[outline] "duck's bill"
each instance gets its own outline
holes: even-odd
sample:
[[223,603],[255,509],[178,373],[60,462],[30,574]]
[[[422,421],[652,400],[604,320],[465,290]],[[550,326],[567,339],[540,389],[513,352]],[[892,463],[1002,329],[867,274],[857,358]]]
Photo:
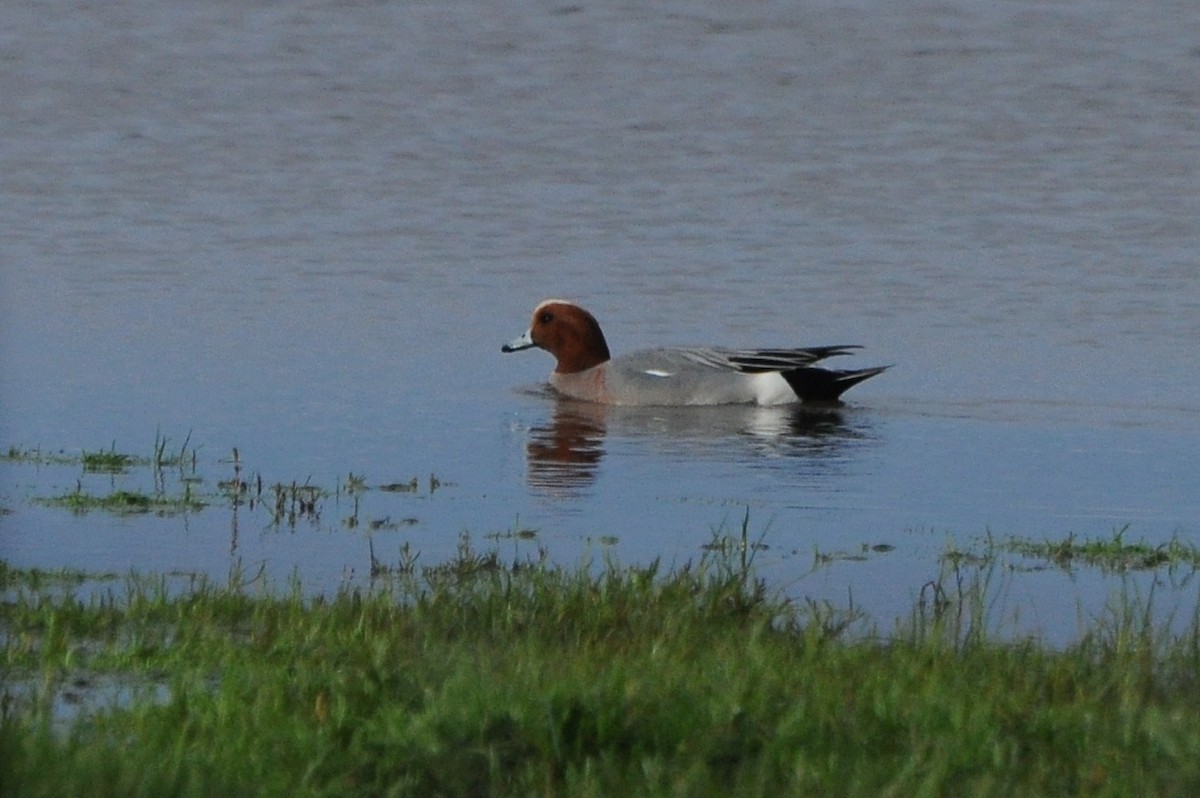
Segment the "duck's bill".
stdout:
[[527,331],[519,337],[502,346],[501,353],[509,353],[524,350],[535,346],[531,336],[531,331]]

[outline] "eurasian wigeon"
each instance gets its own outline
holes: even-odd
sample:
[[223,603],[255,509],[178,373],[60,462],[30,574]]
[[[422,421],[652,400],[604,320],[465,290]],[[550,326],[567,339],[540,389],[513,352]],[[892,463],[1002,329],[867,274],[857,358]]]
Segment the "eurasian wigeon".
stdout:
[[852,386],[884,371],[887,366],[855,370],[830,370],[812,365],[826,358],[849,353],[862,347],[849,345],[786,349],[743,349],[684,347],[646,349],[612,358],[600,325],[592,314],[573,302],[549,298],[536,306],[530,327],[523,335],[500,348],[506,353],[540,346],[558,360],[549,382],[557,392],[572,398],[612,405],[712,405],[742,403],[773,405],[802,402],[833,403]]

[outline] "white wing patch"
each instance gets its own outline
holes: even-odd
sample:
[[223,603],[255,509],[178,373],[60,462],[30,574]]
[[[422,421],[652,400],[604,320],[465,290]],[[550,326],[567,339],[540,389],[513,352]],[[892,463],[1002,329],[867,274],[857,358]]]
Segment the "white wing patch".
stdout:
[[660,369],[646,369],[644,373],[651,376],[660,377],[668,377],[675,376],[673,372]]

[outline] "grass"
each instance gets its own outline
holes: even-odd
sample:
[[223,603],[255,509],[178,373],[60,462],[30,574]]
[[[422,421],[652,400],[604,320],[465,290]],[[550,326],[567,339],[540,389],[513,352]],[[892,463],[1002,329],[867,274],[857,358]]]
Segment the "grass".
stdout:
[[[118,451],[115,442],[107,449],[91,451],[83,449],[77,457],[61,451],[45,452],[39,448],[29,449],[11,446],[1,458],[11,462],[40,465],[79,465],[83,471],[73,491],[53,496],[36,497],[33,501],[47,506],[62,507],[76,513],[84,513],[96,510],[124,514],[152,513],[167,514],[204,509],[208,502],[193,494],[192,485],[202,482],[195,474],[196,460],[195,450],[189,450],[190,433],[176,453],[167,453],[169,439],[156,432],[153,456],[144,457]],[[132,468],[153,467],[154,492],[122,487],[100,494],[84,490],[84,481],[94,482],[96,475],[127,475]],[[164,470],[169,467],[178,467],[182,494],[168,495]],[[190,459],[191,474],[184,472]]]
[[81,455],[82,464],[85,471],[107,473],[117,473],[125,471],[131,466],[139,463],[138,459],[131,455],[117,452],[114,444],[110,450],[102,450],[91,452],[84,450]]
[[39,465],[65,465],[78,462],[76,458],[61,450],[57,451],[43,451],[40,447],[32,448],[27,448],[16,446],[10,446],[7,450],[0,452],[0,460],[9,462]]
[[[436,565],[383,569],[373,587],[308,599],[298,583],[278,589],[236,573],[224,585],[203,579],[129,578],[120,589],[107,581],[80,599],[78,586],[4,567],[0,643],[7,688],[0,728],[0,790],[5,796],[50,795],[526,796],[687,795],[1186,795],[1200,788],[1200,622],[1176,637],[1151,624],[1147,609],[1126,597],[1067,649],[1053,650],[1031,641],[993,640],[969,623],[980,594],[961,584],[935,584],[905,624],[886,633],[820,605],[788,602],[755,579],[745,530],[740,541],[677,570],[588,562],[565,568],[540,561],[507,562],[462,540],[456,557]],[[116,683],[120,689],[63,722],[62,696]]]
[[152,457],[141,457],[117,451],[115,440],[111,445],[110,449],[94,451],[82,450],[80,459],[85,472],[111,473],[122,473],[134,466],[153,465],[157,470],[169,467],[184,468],[190,459],[194,470],[197,452],[193,449],[189,450],[190,432],[185,438],[177,452],[168,452],[169,438],[156,431],[153,453]]
[[1071,533],[1061,540],[1036,540],[1018,537],[998,541],[989,535],[984,541],[982,552],[952,547],[945,555],[945,559],[957,562],[990,562],[1003,553],[1017,554],[1024,561],[1025,568],[1039,568],[1047,565],[1068,571],[1078,567],[1096,568],[1105,573],[1119,573],[1165,569],[1172,571],[1187,569],[1190,574],[1200,567],[1200,547],[1176,536],[1155,545],[1144,540],[1132,541],[1125,540],[1130,527],[1126,526],[1114,531],[1111,538],[1081,538]]
[[191,495],[191,491],[185,491],[181,496],[169,496],[156,493],[152,494],[134,490],[116,490],[110,493],[101,495],[89,493],[77,487],[77,490],[57,496],[37,499],[38,502],[47,506],[61,507],[76,513],[84,513],[96,510],[122,514],[139,514],[146,513],[169,514],[203,509],[206,505],[204,501]]
[[1016,538],[1008,544],[1011,550],[1023,556],[1047,560],[1062,568],[1068,569],[1076,565],[1099,567],[1102,571],[1119,572],[1135,570],[1151,570],[1166,566],[1184,566],[1194,569],[1200,565],[1200,548],[1177,537],[1157,545],[1141,541],[1129,543],[1123,540],[1127,527],[1115,532],[1112,539],[1079,539],[1072,534],[1062,541],[1036,541]]
[[[99,511],[120,514],[153,514],[166,515],[199,511],[216,504],[237,508],[245,504],[252,510],[261,505],[269,510],[274,525],[295,527],[299,521],[319,521],[324,498],[345,495],[353,500],[353,512],[341,522],[351,529],[363,523],[372,530],[395,529],[418,522],[411,515],[394,522],[390,517],[362,519],[359,512],[359,498],[372,489],[385,493],[402,493],[427,498],[448,483],[431,473],[426,484],[414,476],[406,481],[381,484],[372,488],[363,476],[352,473],[332,491],[306,482],[266,482],[260,473],[247,473],[237,447],[220,463],[233,468],[229,478],[215,481],[215,489],[204,490],[206,480],[198,472],[198,453],[190,444],[190,432],[177,451],[169,448],[170,440],[157,432],[151,456],[140,456],[118,451],[115,442],[108,450],[82,451],[79,456],[13,446],[0,454],[0,460],[21,464],[79,466],[83,469],[72,490],[54,495],[33,497],[33,503],[67,509],[78,514]],[[90,490],[99,483],[109,489],[104,492]],[[152,481],[153,489],[144,489],[140,484]],[[420,493],[424,483],[427,493]]]
[[[755,575],[755,560],[767,542],[751,538],[747,514],[738,533],[716,529],[699,563],[670,570],[591,561],[564,568],[546,559],[504,560],[497,546],[540,536],[517,520],[480,552],[465,534],[449,560],[428,564],[406,543],[397,563],[378,560],[369,535],[372,585],[314,598],[297,582],[270,585],[263,574],[233,573],[223,582],[184,574],[130,576],[14,568],[0,562],[0,795],[465,795],[1196,795],[1200,782],[1200,615],[1162,619],[1151,598],[1123,592],[1068,645],[1056,647],[992,630],[989,578],[1003,568],[1165,572],[1185,587],[1200,560],[1200,550],[1179,538],[1156,544],[1131,540],[1126,528],[1097,539],[986,539],[973,549],[950,546],[942,557],[943,575],[923,586],[904,622],[882,630],[856,608],[776,596]],[[343,526],[359,526],[359,499],[371,491],[427,498],[445,484],[434,476],[374,484],[352,473],[331,492],[306,483],[266,483],[233,452],[231,477],[206,490],[187,440],[176,455],[158,435],[152,457],[123,456],[113,445],[100,460],[11,448],[9,461],[83,467],[75,491],[35,501],[79,511],[173,514],[213,504],[263,506],[275,525],[319,517],[325,498],[345,493],[354,506]],[[889,545],[814,553],[814,566],[888,553]],[[391,529],[417,521],[361,518],[364,529]],[[178,487],[162,478],[166,466],[179,469]]]

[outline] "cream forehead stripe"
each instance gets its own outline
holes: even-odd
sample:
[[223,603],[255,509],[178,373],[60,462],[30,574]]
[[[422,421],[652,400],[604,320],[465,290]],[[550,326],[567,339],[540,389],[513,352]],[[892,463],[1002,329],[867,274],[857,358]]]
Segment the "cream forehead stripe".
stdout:
[[541,311],[546,306],[554,304],[561,304],[579,308],[580,306],[576,303],[572,301],[564,299],[546,299],[537,306],[534,311],[535,314]]

